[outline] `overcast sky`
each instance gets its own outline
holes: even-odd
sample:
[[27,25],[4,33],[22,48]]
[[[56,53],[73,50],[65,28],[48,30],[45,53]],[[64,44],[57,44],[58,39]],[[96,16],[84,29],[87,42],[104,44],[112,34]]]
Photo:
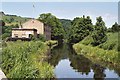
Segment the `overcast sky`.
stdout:
[[[19,15],[17,16],[27,17],[31,17],[38,18],[41,13],[51,13],[57,17],[61,19],[69,19],[73,20],[76,17],[82,17],[83,15],[88,16],[90,16],[93,22],[94,25],[96,21],[96,17],[101,16],[102,16],[104,21],[105,21],[107,27],[111,27],[114,23],[114,22],[118,22],[118,3],[116,2],[33,2],[35,3],[31,2],[3,2],[2,4],[2,8],[0,8],[0,11],[4,11],[6,14]],[[35,7],[33,10],[33,3]]]

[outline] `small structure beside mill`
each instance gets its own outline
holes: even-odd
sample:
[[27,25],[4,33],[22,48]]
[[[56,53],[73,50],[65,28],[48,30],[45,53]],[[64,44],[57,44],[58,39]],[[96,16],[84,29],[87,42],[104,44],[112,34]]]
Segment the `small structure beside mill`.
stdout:
[[46,40],[50,40],[51,38],[51,27],[37,20],[33,19],[32,19],[28,21],[19,26],[19,28],[12,28],[12,39],[18,39],[16,38],[20,39],[24,39],[22,38],[26,39],[24,38],[28,39],[32,36],[31,35],[37,38],[38,37],[41,35],[44,35],[46,39]]

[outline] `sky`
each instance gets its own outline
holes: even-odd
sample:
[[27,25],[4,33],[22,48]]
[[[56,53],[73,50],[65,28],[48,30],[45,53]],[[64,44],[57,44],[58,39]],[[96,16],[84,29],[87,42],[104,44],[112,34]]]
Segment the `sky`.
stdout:
[[[102,16],[102,17],[105,22],[107,27],[111,27],[115,22],[118,22],[118,2],[2,2],[2,8],[0,8],[0,11],[4,11],[6,15],[7,14],[17,15],[20,16],[25,17],[38,18],[40,14],[45,13],[51,13],[57,17],[57,18],[64,19],[68,19],[72,20],[76,17],[82,17],[83,15],[88,16],[90,16],[94,25],[96,22],[96,17],[101,16]],[[33,7],[33,3],[35,7],[34,9]]]

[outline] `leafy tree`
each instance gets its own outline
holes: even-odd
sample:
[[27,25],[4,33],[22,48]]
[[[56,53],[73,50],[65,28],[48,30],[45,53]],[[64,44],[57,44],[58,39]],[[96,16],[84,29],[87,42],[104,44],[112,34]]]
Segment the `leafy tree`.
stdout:
[[10,34],[8,33],[4,33],[2,36],[2,38],[3,40],[7,38],[8,37],[10,37]]
[[62,26],[65,32],[64,37],[64,39],[68,39],[69,37],[70,32],[71,34],[70,30],[71,24],[71,20],[65,19],[60,19],[60,21],[62,24]]
[[6,39],[6,38],[11,36],[12,27],[13,28],[17,28],[18,27],[17,23],[16,25],[6,26],[2,26],[2,39]]
[[112,28],[112,32],[116,32],[120,31],[120,24],[119,26],[117,22],[116,21],[114,25],[113,23],[111,30]]
[[104,20],[103,22],[101,15],[100,17],[97,17],[96,21],[97,20],[96,24],[94,28],[94,31],[92,35],[93,41],[93,45],[96,46],[100,44],[105,42],[107,39],[106,32],[107,28],[105,26]]
[[39,18],[37,19],[50,26],[51,26],[51,39],[61,41],[63,39],[64,35],[64,31],[61,23],[58,18],[57,18],[53,15],[51,13],[47,13],[45,14],[41,14]]
[[69,43],[76,43],[80,41],[90,34],[90,33],[93,29],[92,21],[88,15],[85,19],[85,16],[83,15],[84,16],[80,18],[78,17],[74,18],[74,20],[72,22],[71,32],[69,36]]

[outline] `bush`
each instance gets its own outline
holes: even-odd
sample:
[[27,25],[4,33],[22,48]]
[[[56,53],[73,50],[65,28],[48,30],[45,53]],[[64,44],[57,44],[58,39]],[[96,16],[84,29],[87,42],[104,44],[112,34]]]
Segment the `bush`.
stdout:
[[41,35],[39,35],[37,40],[46,41],[46,39],[45,35],[39,34]]

